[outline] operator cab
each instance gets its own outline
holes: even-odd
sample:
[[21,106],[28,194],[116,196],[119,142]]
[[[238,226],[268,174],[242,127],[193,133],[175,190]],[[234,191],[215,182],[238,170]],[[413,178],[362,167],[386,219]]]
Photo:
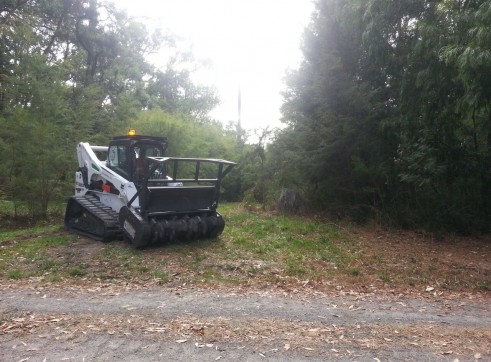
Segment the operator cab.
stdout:
[[127,135],[113,138],[109,145],[108,153],[107,166],[112,170],[126,179],[135,183],[139,184],[143,178],[161,179],[165,178],[166,173],[163,167],[156,169],[152,175],[148,175],[150,166],[146,157],[163,157],[167,148],[168,143],[166,137],[158,137],[138,135]]

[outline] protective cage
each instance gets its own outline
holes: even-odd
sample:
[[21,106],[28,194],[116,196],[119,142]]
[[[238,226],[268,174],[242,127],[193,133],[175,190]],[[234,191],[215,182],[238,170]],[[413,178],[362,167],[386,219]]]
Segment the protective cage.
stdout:
[[[232,170],[236,163],[228,161],[216,159],[164,157],[146,157],[149,164],[148,173],[143,179],[136,194],[120,212],[120,223],[126,235],[135,247],[144,246],[150,244],[179,240],[186,240],[198,238],[212,238],[221,234],[225,225],[223,218],[216,210],[219,200],[221,183],[224,177]],[[136,210],[132,208],[132,204],[138,196],[140,208]],[[160,172],[159,177],[155,177],[156,171]]]
[[[148,157],[147,159],[150,165],[148,174],[143,180],[138,191],[128,204],[128,208],[138,196],[139,198],[142,216],[153,216],[171,213],[179,213],[202,210],[215,210],[218,205],[221,183],[223,179],[237,163],[216,159],[165,157]],[[157,179],[151,178],[157,169],[163,169],[171,179]],[[210,169],[205,166],[215,165],[215,177],[209,177]],[[200,176],[203,172],[207,173],[204,178]],[[192,177],[181,177],[181,169],[185,176]],[[189,166],[193,166],[191,176]]]

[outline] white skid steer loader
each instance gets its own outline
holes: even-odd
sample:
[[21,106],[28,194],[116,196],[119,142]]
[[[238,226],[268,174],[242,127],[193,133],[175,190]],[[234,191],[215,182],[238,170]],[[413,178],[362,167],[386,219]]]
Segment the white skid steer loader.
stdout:
[[233,162],[217,159],[164,157],[168,142],[165,137],[158,137],[137,135],[131,129],[127,136],[115,137],[108,146],[92,146],[84,142],[78,144],[77,149],[79,168],[75,175],[75,195],[68,200],[65,216],[65,227],[70,230],[97,240],[107,241],[124,237],[136,248],[158,243],[216,237],[222,233],[225,223],[222,217],[217,211],[221,182],[236,164]]

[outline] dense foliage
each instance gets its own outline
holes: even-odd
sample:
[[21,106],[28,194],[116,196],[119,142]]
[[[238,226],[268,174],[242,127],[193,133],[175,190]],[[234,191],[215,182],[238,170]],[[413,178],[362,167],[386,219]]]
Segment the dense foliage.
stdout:
[[[73,177],[76,167],[75,144],[82,141],[105,144],[109,138],[143,122],[148,131],[158,130],[170,138],[172,150],[187,152],[178,156],[232,157],[235,146],[235,136],[224,131],[223,127],[207,119],[207,113],[219,102],[213,89],[192,83],[190,68],[195,67],[189,55],[177,49],[174,37],[158,32],[151,34],[144,25],[133,20],[110,3],[102,0],[3,0],[0,4],[0,150],[3,159],[0,165],[0,197],[29,208],[32,214],[45,215],[49,202],[58,199],[64,199],[72,193]],[[156,69],[146,60],[148,55],[164,48],[170,55],[166,69]]]
[[304,39],[303,50],[305,59],[299,70],[289,74],[283,111],[286,128],[279,134],[271,148],[271,168],[281,185],[300,189],[310,203],[335,212],[353,215],[360,219],[375,215],[400,225],[434,227],[464,232],[489,230],[491,204],[491,0],[446,0],[440,1],[418,0],[317,0],[315,13]]

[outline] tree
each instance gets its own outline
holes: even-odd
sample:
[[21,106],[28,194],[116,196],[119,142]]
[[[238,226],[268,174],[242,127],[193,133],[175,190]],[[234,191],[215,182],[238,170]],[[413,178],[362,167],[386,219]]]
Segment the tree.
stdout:
[[[419,224],[424,220],[463,232],[473,229],[486,230],[486,217],[489,213],[489,193],[486,186],[490,181],[489,138],[489,93],[482,82],[489,80],[491,57],[482,56],[489,52],[490,46],[471,36],[479,28],[486,29],[479,14],[489,7],[489,2],[455,2],[443,1],[438,4],[429,4],[414,28],[415,37],[411,49],[406,55],[399,99],[400,109],[399,125],[400,142],[397,160],[400,181],[409,186],[409,203],[412,209],[418,210]],[[485,32],[480,34],[486,37]]]
[[287,186],[302,185],[310,202],[326,209],[339,205],[338,210],[356,210],[359,217],[369,211],[404,225],[444,228],[464,232],[471,230],[489,230],[490,170],[490,93],[489,88],[491,59],[489,21],[491,12],[489,0],[448,1],[404,0],[392,1],[372,0],[365,2],[355,1],[319,0],[312,22],[306,31],[303,48],[305,59],[299,70],[289,75],[283,110],[284,120],[288,127],[279,134],[271,148],[273,170]]
[[210,111],[217,106],[219,101],[215,89],[206,86],[196,85],[191,78],[192,72],[191,65],[194,61],[193,56],[183,53],[177,52],[169,61],[165,71],[157,70],[149,81],[146,92],[147,98],[144,104],[144,109],[154,109],[159,108],[174,113],[180,113],[191,116],[199,121],[205,122],[209,120],[207,116]]
[[[295,185],[305,185],[307,199],[319,206],[329,203],[350,203],[363,206],[382,202],[381,189],[385,180],[383,162],[387,156],[381,153],[383,146],[383,138],[378,134],[377,121],[384,111],[380,99],[379,90],[370,86],[361,76],[359,64],[364,55],[362,47],[361,30],[362,11],[342,1],[320,1],[312,24],[305,34],[303,47],[305,59],[299,70],[289,75],[288,80],[289,89],[285,95],[283,110],[285,122],[290,125],[290,129],[280,134],[272,150],[276,156],[272,158],[274,163],[285,165],[299,179],[289,179]],[[285,154],[294,154],[292,163],[284,158]],[[359,176],[362,171],[364,179]],[[284,187],[292,187],[286,183]]]
[[[100,0],[5,0],[0,5],[0,108],[0,149],[5,156],[0,169],[0,192],[14,202],[28,204],[33,214],[45,215],[49,201],[66,196],[66,188],[75,164],[75,144],[83,140],[106,143],[110,136],[131,124],[143,108],[160,108],[189,115],[197,122],[206,121],[206,114],[216,103],[216,97],[209,88],[196,86],[191,81],[190,73],[184,67],[185,61],[176,58],[168,74],[157,71],[146,61],[146,56],[163,46],[172,45],[172,37],[159,33],[150,34],[144,25],[133,20],[110,3]],[[172,69],[182,69],[173,74]]]

